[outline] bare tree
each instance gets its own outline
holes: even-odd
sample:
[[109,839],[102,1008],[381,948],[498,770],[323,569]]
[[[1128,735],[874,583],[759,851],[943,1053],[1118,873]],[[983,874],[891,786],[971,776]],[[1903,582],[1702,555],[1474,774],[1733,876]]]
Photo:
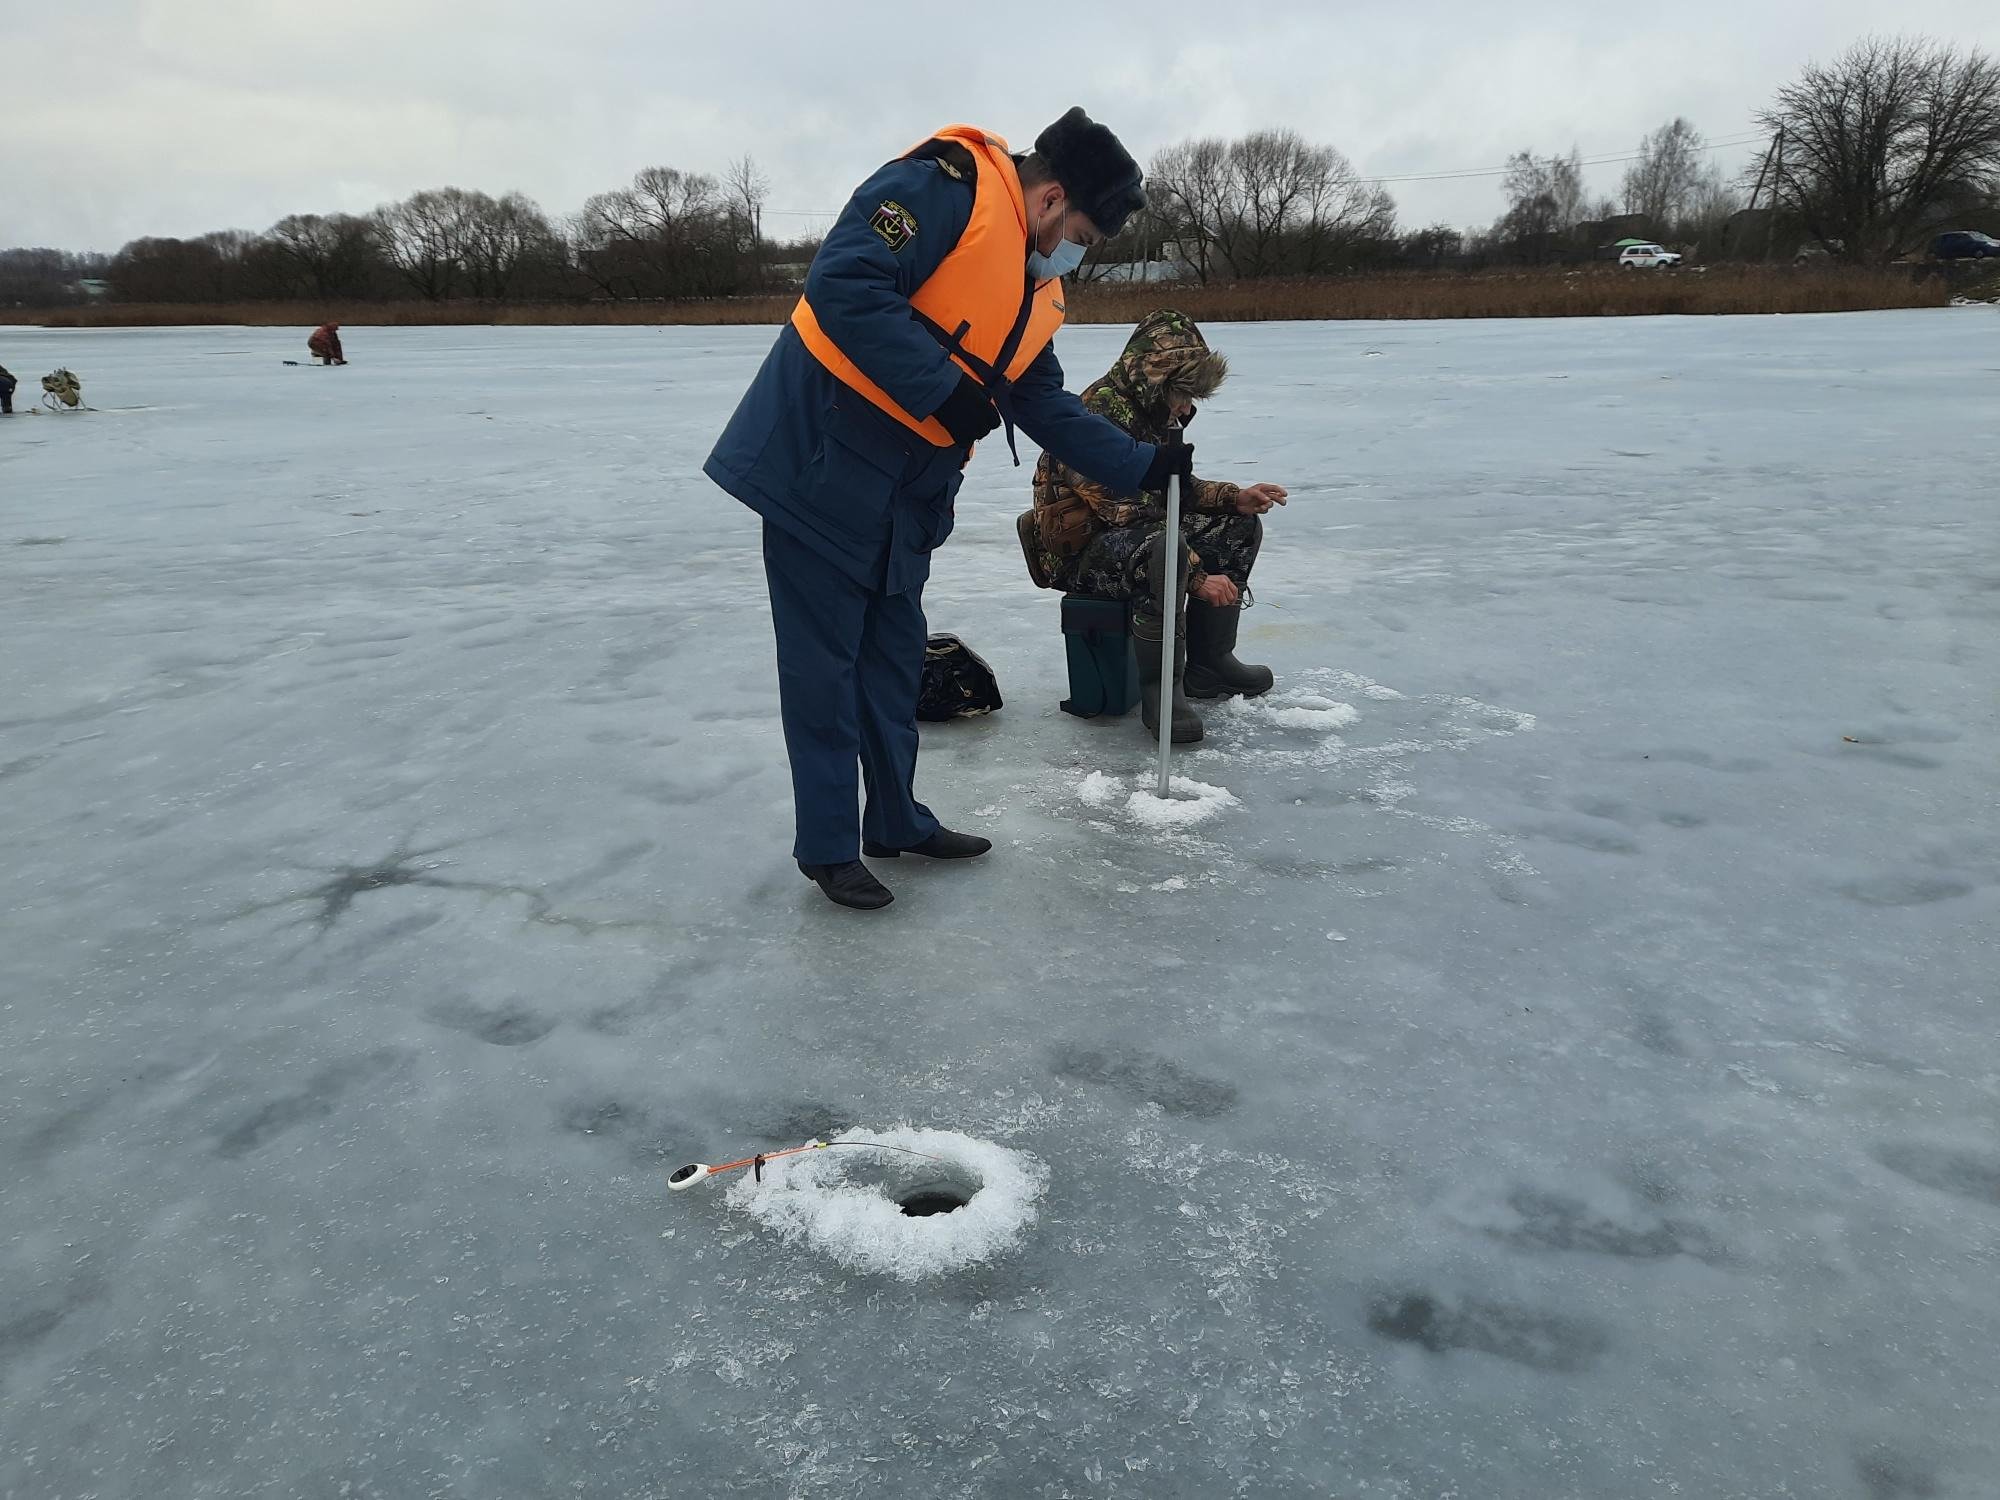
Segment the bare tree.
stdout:
[[2000,65],[1979,49],[1958,50],[1923,38],[1876,39],[1860,42],[1829,64],[1813,63],[1758,118],[1777,143],[1776,206],[1795,215],[1811,233],[1851,263],[1883,262],[1895,257],[1938,209],[1966,196],[1990,194],[2000,173]]
[[1638,157],[1625,172],[1623,190],[1626,212],[1646,215],[1660,233],[1668,224],[1679,222],[1686,214],[1703,175],[1702,158],[1706,148],[1704,138],[1686,118],[1678,117],[1647,135],[1641,143]]
[[476,193],[467,206],[463,267],[470,295],[485,300],[502,300],[519,293],[524,282],[537,273],[547,273],[561,263],[565,255],[561,240],[539,206],[516,191],[498,200]]
[[1404,254],[1406,259],[1417,264],[1438,267],[1462,254],[1465,248],[1465,236],[1461,231],[1450,225],[1438,222],[1408,236],[1404,242]]
[[1719,245],[1726,224],[1744,205],[1744,196],[1728,179],[1719,166],[1710,163],[1697,177],[1676,221],[1671,227],[1675,238],[1690,244]]
[[1545,260],[1556,254],[1558,238],[1583,220],[1585,208],[1580,155],[1573,149],[1569,157],[1538,157],[1526,151],[1510,156],[1501,186],[1510,206],[1492,230],[1494,239],[1520,257],[1535,261]]
[[1336,268],[1362,242],[1386,240],[1394,231],[1394,202],[1382,187],[1357,177],[1349,160],[1333,147],[1309,143],[1292,131],[1262,131],[1229,143],[1211,138],[1186,142],[1157,154],[1148,181],[1156,242],[1199,280],[1319,273]]
[[388,259],[417,293],[430,301],[448,300],[464,287],[467,266],[474,253],[475,226],[481,202],[493,202],[483,194],[449,187],[415,193],[408,199],[377,211],[377,222]]
[[1531,205],[1527,218],[1553,233],[1569,229],[1583,217],[1584,197],[1580,156],[1574,148],[1569,156],[1538,157],[1524,150],[1509,158],[1501,187],[1510,204],[1510,212]]
[[[1240,207],[1224,249],[1238,275],[1313,274],[1333,269],[1341,254],[1362,240],[1386,238],[1394,233],[1394,201],[1383,187],[1358,178],[1349,159],[1333,147],[1310,145],[1291,131],[1266,131],[1251,135],[1231,147],[1232,176]],[[1244,248],[1240,258],[1230,250],[1237,240]]]
[[731,211],[739,216],[752,245],[763,243],[762,217],[769,193],[769,182],[751,155],[746,154],[729,164],[722,177],[722,187],[727,196]]
[[107,273],[117,298],[122,301],[179,303],[232,300],[243,290],[243,256],[256,237],[244,231],[218,231],[195,239],[144,238],[127,243],[113,259]]
[[377,221],[346,214],[320,215],[289,215],[273,226],[266,236],[267,257],[279,268],[294,289],[318,298],[352,298],[366,296],[372,288],[381,255]]
[[1217,271],[1212,229],[1226,214],[1228,199],[1228,144],[1218,138],[1204,138],[1165,148],[1156,154],[1146,179],[1151,212],[1157,217],[1166,254],[1205,285]]
[[751,262],[734,227],[728,200],[714,177],[667,167],[652,167],[637,173],[630,187],[592,196],[570,227],[580,270],[607,295],[629,297],[720,296],[740,289],[752,269]]
[[1235,277],[1258,277],[1279,273],[1286,234],[1308,210],[1307,199],[1316,196],[1330,168],[1331,151],[1307,146],[1301,137],[1290,131],[1260,131],[1231,144],[1227,156],[1227,210],[1212,227],[1217,248]]

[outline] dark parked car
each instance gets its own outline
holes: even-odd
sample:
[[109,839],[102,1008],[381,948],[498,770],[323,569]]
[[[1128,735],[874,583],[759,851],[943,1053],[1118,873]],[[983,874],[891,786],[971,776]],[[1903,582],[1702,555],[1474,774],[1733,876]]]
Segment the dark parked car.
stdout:
[[1956,231],[1943,233],[1932,244],[1932,257],[1941,260],[1976,259],[2000,256],[2000,241],[1986,234],[1972,231]]

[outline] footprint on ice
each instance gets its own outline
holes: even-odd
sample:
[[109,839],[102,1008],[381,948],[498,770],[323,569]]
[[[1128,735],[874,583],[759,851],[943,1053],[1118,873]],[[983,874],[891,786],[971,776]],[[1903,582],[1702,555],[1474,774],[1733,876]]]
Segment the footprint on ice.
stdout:
[[1170,777],[1171,797],[1162,799],[1147,785],[1133,790],[1124,779],[1098,771],[1088,774],[1077,787],[1078,796],[1086,806],[1103,811],[1115,811],[1142,827],[1164,831],[1179,831],[1205,823],[1226,810],[1242,804],[1228,789],[1178,776]]

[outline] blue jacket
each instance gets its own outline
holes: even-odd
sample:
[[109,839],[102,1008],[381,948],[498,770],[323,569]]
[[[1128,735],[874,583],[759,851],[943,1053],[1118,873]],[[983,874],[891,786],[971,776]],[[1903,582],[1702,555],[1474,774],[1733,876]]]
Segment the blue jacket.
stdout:
[[[710,478],[757,513],[803,540],[856,581],[894,593],[920,586],[928,576],[931,552],[949,536],[968,449],[934,446],[829,374],[787,323],[703,467]],[[908,300],[955,247],[971,216],[973,186],[946,173],[934,159],[887,164],[854,193],[807,273],[807,294],[821,327],[870,378],[911,414],[931,416],[956,387],[961,372],[913,315]],[[1063,373],[1051,346],[1013,383],[1011,412],[1021,431],[1070,467],[1121,492],[1137,491],[1156,451],[1085,408],[1064,386]],[[896,249],[869,224],[884,203],[892,201],[904,208],[917,229]]]

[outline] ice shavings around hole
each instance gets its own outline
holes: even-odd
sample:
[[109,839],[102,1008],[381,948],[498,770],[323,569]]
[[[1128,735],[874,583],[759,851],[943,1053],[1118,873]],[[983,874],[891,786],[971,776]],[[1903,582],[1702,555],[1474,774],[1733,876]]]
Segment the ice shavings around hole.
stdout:
[[1093,771],[1082,780],[1077,789],[1079,798],[1088,806],[1099,809],[1110,809],[1125,795],[1122,779],[1110,776],[1100,771]]
[[[903,1126],[880,1132],[850,1129],[839,1140],[897,1147],[944,1159],[937,1163],[899,1154],[838,1147],[769,1163],[760,1184],[747,1173],[731,1185],[726,1201],[790,1243],[805,1243],[850,1270],[916,1281],[947,1274],[990,1259],[1014,1247],[1034,1219],[1047,1184],[1047,1169],[1037,1158],[959,1133]],[[972,1190],[969,1202],[952,1213],[921,1217],[905,1216],[893,1195],[941,1179]]]
[[[1225,788],[1178,776],[1170,778],[1171,797],[1162,799],[1151,790],[1152,780],[1146,777],[1137,789],[1130,789],[1125,779],[1095,770],[1084,777],[1076,789],[1079,799],[1091,808],[1123,813],[1124,817],[1146,829],[1175,833],[1208,821],[1226,809],[1241,806],[1239,800]],[[1092,827],[1106,826],[1093,822]]]
[[1158,829],[1182,829],[1204,823],[1227,809],[1240,806],[1239,800],[1225,788],[1175,776],[1168,781],[1172,795],[1164,800],[1153,792],[1144,790],[1132,792],[1125,803],[1126,815],[1145,826]]

